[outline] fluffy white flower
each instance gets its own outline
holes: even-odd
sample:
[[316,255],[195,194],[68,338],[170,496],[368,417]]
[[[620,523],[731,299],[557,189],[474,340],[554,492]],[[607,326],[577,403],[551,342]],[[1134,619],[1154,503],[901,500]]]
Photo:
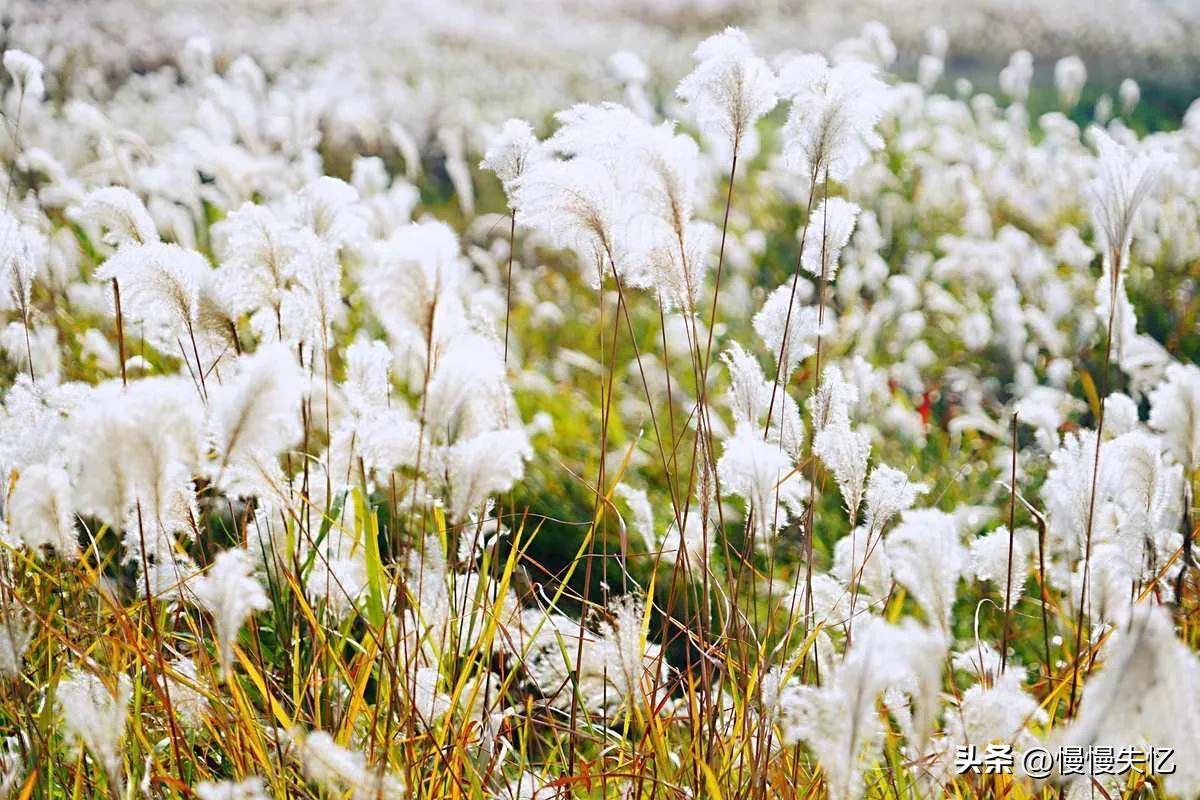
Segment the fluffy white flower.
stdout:
[[686,519],[682,536],[675,521],[671,520],[657,547],[662,553],[664,558],[676,562],[682,561],[686,570],[700,574],[707,569],[715,543],[715,537],[710,534],[706,535],[703,516],[698,510],[693,510]]
[[74,560],[78,555],[78,538],[73,511],[74,504],[69,475],[62,468],[43,465],[33,465],[19,475],[8,500],[7,519],[10,534],[16,535],[31,549],[37,551],[44,546],[50,546],[62,557]]
[[117,675],[115,690],[91,672],[77,669],[55,687],[55,697],[68,739],[86,748],[108,773],[110,780],[119,781],[121,774],[121,753],[129,704],[132,697],[132,682],[126,674]]
[[303,376],[289,349],[281,344],[268,346],[239,360],[237,375],[210,390],[208,431],[218,460],[211,466],[214,478],[221,488],[232,488],[230,468],[252,466],[259,469],[300,438],[300,406],[305,387]]
[[92,222],[108,232],[105,240],[112,245],[147,244],[159,241],[159,236],[155,225],[141,200],[125,187],[112,186],[93,191],[84,198],[80,213],[83,220]]
[[219,645],[222,669],[227,676],[231,670],[233,647],[238,631],[246,620],[256,611],[263,611],[271,607],[267,595],[252,573],[252,559],[244,549],[233,549],[220,552],[206,573],[191,580],[188,587],[199,604],[212,615]]
[[925,611],[928,618],[944,630],[948,630],[959,578],[964,565],[966,553],[959,541],[958,530],[952,515],[933,509],[905,511],[900,522],[887,537],[885,544],[896,580],[906,588]]
[[307,227],[323,241],[335,249],[344,245],[361,241],[365,235],[365,219],[358,204],[358,192],[345,181],[327,176],[321,176],[303,187],[296,196],[296,204],[293,212],[298,222]]
[[1167,367],[1165,379],[1149,394],[1150,407],[1149,426],[1163,434],[1172,458],[1189,470],[1200,466],[1200,368],[1190,364],[1174,363]]
[[443,456],[446,469],[445,474],[449,489],[448,496],[449,517],[456,522],[465,520],[470,513],[480,510],[484,502],[490,495],[508,490],[524,473],[524,462],[533,455],[525,432],[518,430],[502,430],[480,434],[458,442],[446,449]]
[[22,94],[22,98],[32,103],[36,103],[43,98],[45,91],[43,76],[44,67],[42,63],[35,57],[21,50],[15,49],[9,49],[3,53],[3,64]]
[[1079,101],[1082,89],[1087,79],[1087,71],[1084,62],[1077,56],[1068,56],[1056,62],[1054,72],[1054,82],[1059,98],[1060,105],[1067,109],[1073,108]]
[[[782,386],[775,388],[765,377],[757,360],[735,343],[722,357],[727,365],[730,376],[730,385],[726,398],[734,417],[735,427],[744,424],[766,431],[766,440],[778,444],[795,463],[800,461],[805,432],[798,406],[792,397],[785,392]],[[771,425],[763,429],[769,410],[771,414]]]
[[837,197],[823,201],[815,209],[803,234],[801,265],[815,277],[821,277],[831,282],[836,276],[841,252],[849,240],[860,210],[860,206]]
[[27,749],[21,736],[9,736],[0,741],[0,796],[11,797],[24,780],[26,775],[25,753]]
[[22,609],[14,603],[7,608],[0,611],[0,676],[10,678],[20,674],[25,652],[33,638],[35,630]]
[[836,364],[831,364],[826,366],[822,373],[822,380],[809,399],[809,411],[812,420],[814,431],[818,432],[829,426],[846,427],[850,424],[849,411],[851,406],[858,402],[859,396],[858,389],[844,379],[843,370]]
[[200,293],[214,272],[202,255],[173,244],[153,242],[146,244],[125,246],[121,248],[96,271],[97,280],[116,279],[120,288],[122,307],[126,326],[144,325],[144,334],[158,346],[181,354],[186,359],[192,357],[190,338],[194,335],[199,313]]
[[1130,78],[1126,78],[1120,83],[1118,93],[1122,113],[1127,116],[1131,115],[1137,106],[1141,98],[1141,91],[1137,82]]
[[193,789],[201,800],[269,800],[263,779],[258,777],[253,777],[238,781],[202,782]]
[[770,294],[763,306],[753,317],[754,329],[772,354],[774,360],[778,360],[782,351],[783,360],[780,377],[781,384],[785,384],[798,365],[816,352],[815,341],[819,334],[830,331],[832,312],[826,312],[823,328],[819,321],[820,317],[818,308],[802,303],[798,293],[793,296],[792,281],[786,281]]
[[999,73],[999,82],[1001,90],[1007,95],[1017,101],[1023,102],[1028,98],[1030,85],[1033,76],[1034,68],[1032,55],[1027,50],[1019,50],[1011,54],[1007,66]]
[[[875,706],[880,695],[886,693],[885,702],[893,712],[901,711],[911,743],[920,748],[935,718],[942,663],[947,645],[941,635],[907,620],[897,627],[871,617],[857,630],[853,646],[830,676],[823,677],[821,688],[791,683],[778,693],[784,743],[806,742],[813,750],[827,778],[830,797],[845,800],[860,797],[864,789],[862,775],[881,754],[883,730]],[[898,699],[902,694],[909,698],[903,706]]]
[[[585,629],[583,647],[579,648],[579,625],[561,616],[541,617],[533,626],[537,633],[530,645],[526,659],[526,667],[539,690],[551,696],[550,701],[555,707],[568,708],[572,705],[572,692],[568,685],[574,672],[579,694],[588,707],[603,712],[610,718],[624,709],[649,703],[665,674],[666,662],[658,645],[647,641],[643,631],[643,621],[646,608],[642,598],[629,595],[616,599],[610,606],[611,619],[601,623],[595,634]],[[582,660],[575,665],[577,652]]]
[[863,431],[851,429],[848,425],[829,425],[820,430],[815,436],[813,442],[813,451],[834,475],[844,503],[852,521],[856,519],[862,498],[871,446],[870,436]]
[[41,267],[41,260],[38,256],[37,235],[29,228],[21,225],[17,219],[7,212],[0,212],[0,294],[0,308],[16,310],[27,322],[32,311],[31,307],[33,286]]
[[511,192],[512,188],[528,167],[544,157],[544,152],[530,124],[524,120],[516,119],[508,119],[489,141],[483,160],[479,163],[479,168],[493,172],[501,182],[507,192]]
[[341,385],[346,395],[352,412],[361,416],[370,411],[386,408],[390,395],[390,368],[392,354],[385,342],[358,340],[345,350],[346,368],[346,379]]
[[369,584],[363,550],[342,556],[333,553],[334,548],[325,548],[326,552],[316,557],[311,571],[305,581],[305,591],[310,600],[322,600],[333,617],[338,620],[345,619]]
[[829,572],[849,587],[847,591],[860,597],[865,594],[876,598],[885,597],[891,585],[892,574],[886,551],[882,543],[882,533],[878,530],[861,525],[836,541],[834,549],[834,562]]
[[909,510],[918,496],[929,490],[926,484],[912,481],[903,472],[881,464],[872,468],[867,484],[865,496],[866,507],[865,516],[867,529],[876,534],[880,534],[895,514]]
[[[1005,526],[1001,526],[993,531],[972,541],[969,548],[968,571],[978,579],[993,582],[997,587],[1001,598],[1010,597],[1014,606],[1023,593],[1025,582],[1031,568],[1032,551],[1031,544],[1036,534],[1029,528],[1018,528],[1012,539],[1012,549],[1011,562],[1009,556],[1009,529]],[[1011,569],[1011,584],[1006,588]]]
[[181,658],[171,663],[166,686],[171,711],[185,729],[196,730],[200,728],[209,710],[208,700],[199,687],[203,685],[192,658]]
[[299,744],[298,757],[307,776],[326,791],[340,794],[349,791],[353,800],[400,800],[404,795],[404,786],[398,777],[367,765],[364,754],[338,745],[329,734],[323,731],[313,731],[303,737]]
[[761,431],[744,424],[725,442],[723,452],[717,464],[717,472],[724,490],[745,500],[748,518],[752,514],[757,543],[764,544],[767,538],[789,520],[800,515],[805,499],[807,484],[794,468],[791,460],[775,442],[765,440]]
[[1155,185],[1168,162],[1168,157],[1157,151],[1152,150],[1135,153],[1115,141],[1099,127],[1090,130],[1098,151],[1096,176],[1090,185],[1092,222],[1097,234],[1104,246],[1113,281],[1120,275],[1128,256],[1134,225],[1143,202]]
[[647,255],[648,263],[649,281],[655,288],[664,311],[682,310],[686,313],[695,313],[701,300],[704,279],[713,261],[714,246],[718,233],[716,227],[704,222],[692,221],[687,223],[681,236],[674,241],[667,239],[656,242]]
[[[85,515],[95,515],[117,529],[125,529],[131,520],[134,535],[144,528],[150,549],[159,550],[156,534],[170,534],[189,525],[179,514],[186,507],[191,490],[191,474],[200,461],[202,408],[193,383],[182,377],[138,379],[125,388],[119,380],[106,382],[95,388],[73,411],[65,450],[69,455],[76,512]],[[136,512],[139,504],[143,524],[139,527]]]
[[652,550],[656,548],[657,544],[653,510],[648,495],[644,490],[631,487],[623,482],[616,487],[615,495],[624,500],[629,508],[632,520],[632,527],[635,533],[641,538],[647,549]]
[[784,153],[788,166],[815,181],[825,179],[844,182],[884,143],[875,130],[883,109],[884,84],[876,77],[874,68],[862,62],[848,62],[830,68],[820,55],[804,55],[790,59],[781,69],[780,78],[783,94],[791,98],[792,104],[782,135]]
[[678,85],[676,93],[688,106],[704,137],[727,149],[729,155],[736,155],[755,123],[776,106],[775,76],[765,61],[755,56],[749,40],[741,30],[731,27],[702,41],[693,54],[698,66]]
[[[936,756],[930,773],[940,782],[948,782],[954,778],[954,756],[956,747],[973,745],[979,748],[998,742],[1011,743],[1018,754],[1033,746],[1042,744],[1029,731],[1029,724],[1045,722],[1046,716],[1035,699],[1021,687],[1022,673],[1010,663],[1009,671],[987,680],[981,680],[967,689],[954,702],[946,717],[946,734],[931,749]],[[990,655],[985,657],[991,663]]]
[[392,339],[400,344],[410,344],[419,351],[422,360],[431,336],[435,343],[465,327],[460,292],[467,273],[456,232],[444,223],[433,220],[403,225],[388,238],[375,246],[375,264],[363,275],[368,301]]
[[586,279],[595,288],[612,269],[636,283],[645,241],[627,235],[632,210],[626,194],[621,191],[612,170],[592,158],[576,158],[568,161],[548,160],[539,163],[525,173],[513,193],[511,201],[516,211],[517,224],[535,230],[550,246],[575,251]]
[[927,54],[920,56],[918,62],[918,82],[927,92],[931,91],[943,74],[945,69],[945,63],[942,58],[934,55]]
[[1176,771],[1163,777],[1166,791],[1174,795],[1189,796],[1200,790],[1200,701],[1196,693],[1200,675],[1200,659],[1175,635],[1170,617],[1163,608],[1141,603],[1136,607],[1130,621],[1116,632],[1104,655],[1104,664],[1085,684],[1077,716],[1062,738],[1062,745],[1078,747],[1105,746],[1153,746],[1173,748]]
[[1130,396],[1120,392],[1114,392],[1104,399],[1105,429],[1105,436],[1111,439],[1132,431],[1139,426],[1139,413],[1137,404]]

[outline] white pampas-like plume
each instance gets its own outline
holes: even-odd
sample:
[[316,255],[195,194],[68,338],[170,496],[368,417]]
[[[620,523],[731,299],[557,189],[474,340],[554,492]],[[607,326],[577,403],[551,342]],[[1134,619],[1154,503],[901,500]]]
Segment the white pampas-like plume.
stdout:
[[717,473],[725,490],[742,498],[746,502],[748,516],[753,515],[756,541],[761,544],[784,523],[802,513],[808,485],[793,466],[793,462],[775,441],[765,441],[761,430],[743,423],[732,436],[724,442],[724,448],[717,465]]
[[[595,635],[585,630],[583,648],[578,648],[580,630],[576,622],[557,614],[543,615],[540,611],[528,610],[526,615],[537,620],[525,626],[536,632],[529,645],[525,659],[530,675],[538,688],[551,696],[551,703],[557,707],[569,707],[573,700],[571,692],[563,692],[560,687],[575,674],[579,686],[578,693],[587,707],[604,713],[610,718],[623,710],[646,705],[664,677],[667,666],[659,645],[646,640],[644,628],[646,608],[644,597],[627,595],[613,600],[608,610],[613,617],[600,624]],[[574,663],[578,652],[581,661]]]
[[1022,103],[1028,98],[1030,86],[1034,70],[1033,55],[1025,50],[1019,50],[1012,53],[1006,66],[999,74],[999,83],[1001,90],[1007,95],[1017,101]]
[[230,781],[212,782],[208,781],[202,782],[194,787],[194,791],[200,800],[269,800],[263,779],[256,776],[238,782]]
[[818,335],[832,330],[832,314],[827,312],[822,322],[817,308],[802,302],[798,293],[792,293],[792,281],[785,281],[771,293],[753,319],[753,328],[776,360],[782,352],[780,383],[785,385],[798,365],[816,352],[815,342]]
[[828,425],[818,432],[813,440],[813,451],[833,473],[847,511],[852,521],[856,520],[863,493],[871,447],[870,436],[864,432],[853,430],[847,425]]
[[[777,692],[784,742],[790,745],[804,740],[812,748],[827,778],[830,797],[836,800],[851,800],[863,794],[862,774],[881,749],[883,729],[875,706],[879,695],[888,692],[885,703],[897,716],[911,744],[919,749],[923,745],[936,717],[942,664],[947,649],[943,636],[910,620],[895,626],[869,616],[857,632],[852,646],[821,687],[805,686],[794,680]],[[902,704],[898,698],[902,693],[910,698]]]
[[850,426],[849,412],[850,407],[859,401],[859,390],[844,379],[842,369],[836,364],[829,364],[823,371],[820,385],[809,398],[808,407],[813,426],[814,432],[818,432],[829,426]]
[[29,746],[25,743],[23,735],[15,735],[0,739],[0,796],[12,797],[26,775],[26,756]]
[[229,285],[229,294],[238,313],[249,312],[264,306],[277,310],[284,289],[292,275],[297,252],[295,232],[268,207],[246,203],[212,226],[214,248],[221,262],[222,281]]
[[196,687],[204,685],[198,673],[194,661],[190,658],[180,658],[170,664],[170,671],[167,675],[166,688],[171,710],[185,729],[192,731],[200,729],[209,710],[208,698]]
[[1032,548],[1031,543],[1035,541],[1032,529],[1019,527],[1012,537],[1011,582],[1007,587],[1010,566],[1009,551],[1010,532],[1006,526],[1001,526],[993,531],[971,542],[969,550],[969,571],[978,579],[992,582],[998,586],[1001,598],[1010,597],[1013,605],[1020,599],[1031,565]]
[[803,250],[801,265],[815,277],[822,277],[831,282],[836,275],[842,250],[850,238],[861,207],[837,196],[824,201],[815,209],[803,235]]
[[502,353],[493,338],[470,333],[463,333],[453,338],[443,351],[427,384],[423,406],[428,426],[451,440],[455,440],[506,427],[510,417],[511,394],[506,381]]
[[76,669],[54,689],[59,712],[63,715],[64,730],[69,740],[86,748],[103,767],[111,780],[118,784],[122,782],[121,755],[129,703],[132,697],[132,683],[128,675],[119,674],[114,692],[96,675],[82,669]]
[[836,541],[834,549],[834,558],[830,573],[848,586],[851,593],[870,595],[877,598],[886,596],[892,582],[892,573],[879,529],[864,525],[860,525]]
[[681,235],[674,242],[662,236],[647,253],[649,280],[655,288],[664,311],[680,310],[688,314],[694,314],[700,301],[704,278],[712,262],[714,248],[719,232],[715,226],[701,221],[691,221],[686,224]]
[[697,67],[680,82],[675,94],[688,105],[702,134],[708,139],[722,147],[731,156],[735,156],[755,123],[777,105],[776,77],[764,60],[756,56],[748,39],[741,30],[731,27],[704,40],[694,51]]
[[611,268],[627,278],[636,276],[641,265],[639,255],[641,243],[624,235],[630,215],[628,196],[621,192],[612,170],[592,158],[575,158],[568,161],[546,160],[527,170],[517,185],[511,199],[516,215],[517,224],[535,230],[550,246],[575,251],[585,276],[592,288],[597,288]]
[[1150,406],[1149,426],[1162,433],[1171,456],[1188,471],[1200,466],[1200,369],[1191,364],[1172,363],[1167,367],[1165,379],[1149,394]]
[[126,388],[119,380],[106,382],[92,390],[73,410],[66,449],[69,454],[76,512],[98,516],[115,529],[123,529],[138,502],[144,522],[166,528],[174,521],[178,498],[190,490],[190,479],[200,460],[202,419],[202,408],[191,381],[182,377],[156,377],[133,381]]
[[937,755],[931,771],[938,783],[951,781],[954,776],[954,747],[973,745],[982,749],[994,742],[1011,743],[1018,753],[1043,744],[1028,730],[1031,723],[1044,724],[1047,718],[1038,701],[1022,688],[1023,671],[1010,660],[1008,670],[1000,674],[1001,656],[984,644],[954,658],[955,669],[963,669],[976,675],[979,680],[963,692],[957,700],[952,700],[945,719],[945,735],[929,748]]
[[1104,246],[1110,278],[1114,283],[1122,273],[1128,256],[1135,222],[1142,203],[1151,191],[1168,162],[1168,156],[1156,150],[1134,153],[1114,140],[1100,128],[1092,128],[1088,130],[1092,136],[1098,151],[1097,174],[1090,186],[1091,196],[1091,214],[1094,228]]
[[200,293],[214,272],[202,255],[173,244],[153,242],[148,244],[124,246],[100,266],[95,275],[98,280],[116,279],[120,285],[123,310],[128,322],[139,322],[146,325],[146,336],[162,347],[177,347],[194,334],[199,312]]
[[625,501],[630,511],[633,532],[639,536],[649,551],[653,551],[657,546],[657,540],[653,509],[648,495],[645,490],[632,487],[624,483],[619,483],[615,490],[615,495]]
[[31,230],[23,227],[16,218],[6,212],[0,212],[0,294],[0,308],[10,308],[19,312],[24,320],[28,322],[31,310],[33,284],[40,270],[41,260],[35,256],[34,240],[30,237]]
[[817,181],[827,176],[830,180],[844,182],[884,143],[874,129],[882,113],[886,86],[876,77],[874,67],[861,62],[848,62],[830,68],[820,55],[802,55],[789,60],[781,69],[780,82],[784,94],[793,100],[782,134],[785,160],[792,169]]
[[1126,78],[1120,83],[1118,93],[1122,113],[1127,116],[1131,115],[1141,99],[1141,90],[1139,85],[1134,79]]
[[368,766],[362,753],[338,745],[330,735],[323,731],[313,731],[302,737],[294,734],[293,739],[299,739],[299,749],[297,755],[307,776],[326,791],[340,795],[349,791],[353,800],[400,800],[405,794],[401,780],[396,776]]
[[744,423],[763,431],[768,410],[772,408],[772,396],[774,393],[774,407],[766,439],[780,446],[795,463],[800,461],[805,432],[798,405],[791,396],[782,391],[774,392],[772,383],[766,379],[757,360],[735,343],[721,356],[730,373],[730,385],[726,398],[734,417],[735,427]]
[[867,482],[865,497],[866,508],[865,512],[866,528],[874,535],[879,535],[894,515],[910,509],[918,496],[929,490],[926,484],[911,481],[905,473],[880,463],[873,468]]
[[323,241],[335,249],[362,240],[366,231],[366,221],[358,204],[358,192],[349,184],[339,179],[326,176],[321,176],[303,187],[297,195],[293,213],[299,223],[307,227]]
[[73,511],[73,499],[69,474],[60,467],[39,464],[30,467],[19,474],[15,486],[11,487],[6,511],[9,531],[19,537],[24,544],[36,553],[44,546],[51,546],[62,558],[73,559],[78,557],[78,538]]
[[289,348],[275,343],[239,360],[237,376],[211,391],[208,422],[210,439],[217,458],[211,469],[218,486],[222,484],[230,467],[260,468],[297,440],[301,433],[300,406],[305,389],[304,377]]
[[1071,109],[1078,104],[1083,87],[1087,79],[1087,70],[1083,61],[1077,56],[1072,55],[1063,58],[1056,62],[1054,72],[1054,82],[1058,95],[1060,105],[1066,109]]
[[956,586],[965,562],[965,550],[959,540],[958,531],[954,516],[934,509],[923,509],[904,512],[900,522],[886,538],[885,547],[896,580],[906,588],[925,611],[928,617],[944,630],[948,630],[956,592]]
[[458,442],[444,450],[443,455],[448,492],[448,515],[452,521],[461,522],[474,512],[481,510],[484,502],[490,495],[508,490],[524,473],[524,462],[533,455],[526,433],[520,430],[502,430],[482,433]]
[[510,194],[516,182],[530,166],[545,157],[545,152],[528,122],[520,119],[510,119],[489,139],[484,157],[479,165],[480,169],[493,172],[501,182],[506,192]]
[[44,68],[42,62],[28,53],[18,49],[9,49],[3,53],[3,65],[12,78],[14,83],[21,91],[22,100],[36,103],[43,98],[45,91],[43,76]]
[[296,237],[298,254],[293,264],[293,284],[284,295],[281,305],[284,340],[291,344],[304,343],[315,348],[328,348],[334,322],[341,309],[341,266],[333,245],[308,231],[303,231]]
[[[1090,487],[1097,447],[1096,434],[1092,431],[1072,431],[1065,436],[1061,446],[1050,455],[1051,467],[1040,491],[1046,509],[1048,542],[1051,549],[1060,549],[1074,559],[1082,550],[1085,537],[1091,497]],[[1103,467],[1107,448],[1101,448],[1101,476],[1105,474]],[[1102,495],[1101,487],[1097,486],[1097,496]]]
[[1077,717],[1064,734],[1061,742],[1063,747],[1126,746],[1130,741],[1174,749],[1176,771],[1164,776],[1164,789],[1173,796],[1194,796],[1200,789],[1200,706],[1197,700],[1197,687],[1200,683],[1200,659],[1175,634],[1170,617],[1162,607],[1144,603],[1135,607],[1128,623],[1113,634],[1115,638],[1107,647],[1103,665],[1085,685]]
[[247,552],[239,548],[220,552],[206,573],[191,579],[188,587],[199,603],[213,616],[219,647],[223,675],[228,676],[231,669],[233,645],[239,630],[246,619],[256,611],[264,611],[271,606],[262,587],[252,574],[252,560]]
[[24,611],[14,603],[0,611],[0,676],[10,678],[20,674],[23,662],[24,654],[33,638],[35,632]]
[[159,241],[157,228],[141,200],[125,187],[111,186],[93,191],[85,197],[80,209],[80,216],[106,230],[105,241],[114,246],[129,244],[147,244]]
[[696,308],[704,275],[711,259],[715,230],[711,225],[692,222],[692,213],[699,201],[699,150],[693,138],[675,132],[673,122],[652,126],[623,106],[613,103],[579,104],[555,115],[560,127],[546,143],[546,147],[574,161],[593,160],[613,177],[620,202],[612,210],[616,224],[611,227],[622,252],[622,277],[632,284],[654,286],[665,309],[680,308],[689,313]]
[[341,386],[350,408],[351,413],[358,417],[387,408],[390,394],[390,368],[393,355],[385,342],[360,339],[351,344],[345,351],[346,377]]
[[197,84],[214,73],[213,57],[213,48],[211,40],[203,36],[195,35],[187,38],[179,55],[180,72],[187,81]]
[[412,347],[423,356],[431,335],[434,343],[463,328],[461,290],[467,272],[457,234],[447,224],[437,221],[424,221],[403,226],[374,246],[375,264],[363,276],[368,302],[392,339],[399,343],[421,343]]

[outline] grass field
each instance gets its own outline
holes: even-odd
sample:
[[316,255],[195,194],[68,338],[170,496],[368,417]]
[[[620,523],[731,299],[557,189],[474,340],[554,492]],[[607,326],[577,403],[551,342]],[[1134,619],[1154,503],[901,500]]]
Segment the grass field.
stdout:
[[654,54],[626,52],[609,63],[612,83],[572,93],[577,71],[556,76],[559,112],[527,121],[490,118],[489,100],[369,79],[354,69],[228,57],[196,37],[174,54],[6,51],[3,80],[5,201],[0,227],[0,798],[197,798],[203,800],[446,798],[1142,798],[1200,796],[1200,593],[1193,545],[1196,472],[1200,467],[1200,111],[1185,87],[1088,76],[1082,62],[1014,55],[997,78],[976,66],[956,75],[943,32],[901,56],[885,28],[871,25],[822,54],[765,53],[734,27],[697,42],[690,73],[656,74]]

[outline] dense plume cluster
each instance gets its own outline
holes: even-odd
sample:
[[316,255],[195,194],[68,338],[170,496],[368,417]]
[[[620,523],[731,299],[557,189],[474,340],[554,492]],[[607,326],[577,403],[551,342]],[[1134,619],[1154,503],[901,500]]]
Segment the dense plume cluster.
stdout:
[[[1200,104],[1170,132],[1138,133],[1132,121],[1141,90],[1129,79],[1090,116],[1079,110],[1089,68],[1075,55],[1050,68],[1059,110],[1033,117],[1035,56],[1014,52],[989,95],[946,73],[951,35],[930,29],[908,75],[888,28],[873,22],[824,53],[756,50],[754,37],[732,26],[700,40],[682,79],[625,50],[610,58],[611,90],[505,120],[484,103],[443,125],[402,90],[365,77],[331,105],[332,68],[214,55],[220,43],[196,36],[159,64],[101,90],[102,60],[73,76],[68,47],[4,52],[0,311],[0,797],[427,798],[932,796],[1200,794],[1195,478],[1200,467],[1200,394],[1194,274],[1200,259]],[[958,749],[1045,747],[1173,747],[1176,771],[1094,782],[1073,775],[960,775]],[[48,43],[33,24],[16,32],[27,48]]]

